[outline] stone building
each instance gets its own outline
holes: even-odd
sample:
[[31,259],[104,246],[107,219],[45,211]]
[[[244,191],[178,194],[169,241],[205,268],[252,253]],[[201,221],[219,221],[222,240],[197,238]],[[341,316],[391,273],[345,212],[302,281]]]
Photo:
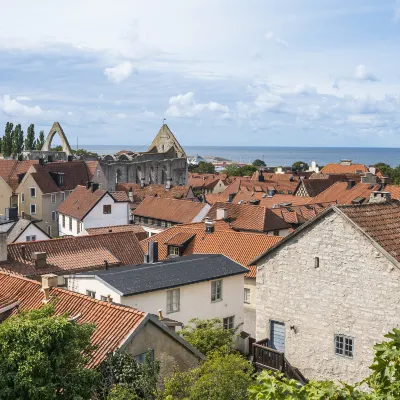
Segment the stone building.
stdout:
[[269,339],[268,346],[284,353],[286,359],[308,379],[340,380],[351,383],[360,381],[370,374],[369,366],[373,363],[374,344],[384,340],[384,334],[400,325],[400,256],[398,250],[400,246],[400,207],[398,202],[371,204],[384,199],[384,192],[381,196],[375,195],[370,204],[341,206],[333,206],[303,225],[292,234],[251,262],[257,264],[256,335],[258,340]]

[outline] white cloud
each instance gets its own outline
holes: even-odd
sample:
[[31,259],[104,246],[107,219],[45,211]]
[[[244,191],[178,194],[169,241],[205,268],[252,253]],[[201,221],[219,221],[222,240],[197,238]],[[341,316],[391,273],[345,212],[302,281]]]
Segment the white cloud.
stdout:
[[124,119],[128,117],[128,115],[124,113],[118,113],[117,112],[116,117],[120,119]]
[[229,114],[229,107],[216,102],[202,103],[196,103],[193,92],[189,92],[187,93],[174,96],[169,99],[169,107],[167,110],[167,115],[175,117],[193,117],[201,113],[202,111],[207,110],[211,112],[224,113],[222,115]]
[[379,80],[376,76],[369,72],[367,70],[364,64],[359,64],[355,69],[354,73],[354,77],[356,80],[363,81],[377,81]]
[[31,99],[29,97],[25,96],[18,96],[17,95],[16,100],[21,101],[31,101]]
[[22,117],[34,117],[40,115],[43,111],[39,106],[29,107],[20,103],[15,99],[11,99],[10,95],[4,95],[2,100],[0,98],[0,108],[8,115]]
[[258,94],[254,101],[255,106],[260,110],[263,111],[271,110],[275,110],[280,107],[283,103],[283,98],[270,92],[265,92],[263,93]]
[[301,85],[296,85],[296,87],[294,89],[294,93],[298,94],[307,95],[315,94],[317,93],[317,89],[315,87],[305,84],[299,84]]
[[272,31],[268,31],[264,36],[266,40],[274,42],[279,45],[285,48],[287,48],[289,47],[287,42],[281,38],[275,35],[276,34]]
[[114,82],[115,83],[119,83],[127,79],[135,70],[132,63],[128,61],[126,61],[119,64],[114,67],[105,68],[104,73],[108,78],[110,80]]

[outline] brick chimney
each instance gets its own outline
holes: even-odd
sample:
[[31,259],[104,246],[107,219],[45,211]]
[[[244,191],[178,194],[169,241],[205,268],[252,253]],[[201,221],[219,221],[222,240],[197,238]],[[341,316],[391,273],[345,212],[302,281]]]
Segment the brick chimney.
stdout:
[[216,212],[216,220],[223,220],[227,219],[228,215],[227,209],[222,208],[218,208]]
[[378,191],[373,191],[370,196],[369,203],[383,203],[391,201],[391,194],[390,192]]
[[57,287],[58,283],[58,276],[54,274],[46,274],[41,276],[42,288],[42,289],[44,293],[44,297],[43,302],[47,303],[50,299],[50,292],[52,288]]
[[0,232],[0,263],[3,262],[7,262],[8,255],[7,248],[7,234],[6,232],[2,232],[1,234]]
[[44,268],[47,264],[47,253],[45,252],[34,252],[31,256],[35,263],[35,267],[39,269],[42,268]]

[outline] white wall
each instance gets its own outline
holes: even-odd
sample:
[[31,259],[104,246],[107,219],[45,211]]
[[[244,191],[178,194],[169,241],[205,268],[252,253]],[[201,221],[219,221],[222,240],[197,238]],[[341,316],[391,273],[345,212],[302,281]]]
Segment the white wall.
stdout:
[[[283,229],[279,230],[279,236],[283,237],[287,236],[291,233],[289,229],[290,228],[285,228],[287,229]],[[270,235],[274,235],[274,231],[268,231],[267,234]]]
[[35,235],[36,237],[36,241],[43,240],[48,240],[49,238],[45,233],[36,226],[34,224],[30,224],[27,229],[23,232],[15,242],[15,243],[26,242],[27,240],[26,241],[27,236],[30,236]]
[[235,316],[235,327],[244,323],[243,304],[244,280],[244,275],[239,275],[223,278],[222,301],[215,302],[211,302],[211,281],[197,283],[180,287],[180,311],[172,313],[166,313],[167,303],[167,290],[162,290],[130,296],[121,297],[110,288],[94,278],[73,276],[68,277],[68,289],[84,294],[89,290],[96,292],[96,298],[99,300],[101,295],[106,296],[110,294],[114,302],[137,308],[142,311],[157,314],[159,309],[162,309],[164,316],[186,324],[193,318],[209,319],[212,318],[222,318]]

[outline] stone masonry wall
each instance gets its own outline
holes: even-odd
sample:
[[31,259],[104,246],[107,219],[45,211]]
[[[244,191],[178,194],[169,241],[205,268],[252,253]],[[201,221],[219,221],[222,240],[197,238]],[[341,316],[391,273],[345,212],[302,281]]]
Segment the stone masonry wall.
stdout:
[[[270,320],[283,321],[286,327],[285,357],[308,378],[341,380],[349,382],[360,381],[369,374],[369,366],[373,360],[373,345],[384,339],[383,335],[400,324],[400,271],[358,230],[337,213],[333,212],[298,235],[285,245],[259,262],[259,269],[257,275],[257,293],[256,308],[257,312],[256,333],[258,340],[269,337]],[[353,359],[337,356],[334,352],[334,334],[341,334],[353,337],[355,348]],[[315,268],[315,257],[320,257],[319,268]]]

